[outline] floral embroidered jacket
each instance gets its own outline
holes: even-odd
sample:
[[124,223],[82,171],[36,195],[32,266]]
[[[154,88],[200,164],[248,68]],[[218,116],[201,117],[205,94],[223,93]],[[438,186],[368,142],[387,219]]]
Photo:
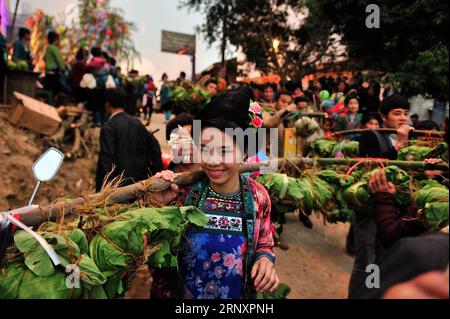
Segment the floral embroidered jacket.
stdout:
[[[247,297],[252,297],[251,289],[253,289],[249,279],[252,266],[259,258],[266,256],[275,263],[275,256],[273,252],[274,240],[271,225],[271,206],[270,197],[266,189],[256,181],[247,176],[241,175],[241,188],[244,195],[244,199],[246,207],[250,207],[249,212],[251,216],[246,216],[247,232],[247,250],[246,254],[247,266],[246,264],[247,279],[246,283]],[[151,296],[159,299],[175,297],[171,293],[173,290],[173,284],[176,279],[175,270],[161,270],[153,269],[153,280]],[[195,189],[201,190],[202,186],[206,185],[206,181],[194,185],[190,185],[181,189],[179,194],[178,205],[189,205],[195,196],[201,196],[201,194],[195,195]],[[186,201],[189,196],[190,200]]]

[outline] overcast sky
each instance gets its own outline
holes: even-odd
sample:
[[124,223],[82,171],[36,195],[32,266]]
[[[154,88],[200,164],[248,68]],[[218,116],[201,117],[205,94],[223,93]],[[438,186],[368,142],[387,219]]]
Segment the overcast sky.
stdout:
[[[125,13],[125,17],[137,25],[138,30],[134,37],[136,47],[141,54],[142,62],[138,67],[140,72],[150,74],[154,76],[155,80],[159,80],[164,72],[168,73],[170,79],[175,79],[183,69],[190,78],[191,70],[191,65],[190,58],[186,56],[179,56],[175,54],[165,53],[160,53],[161,45],[161,30],[165,30],[191,34],[195,33],[195,26],[201,24],[205,18],[200,14],[195,12],[190,12],[186,9],[178,9],[179,0],[111,0],[112,6],[122,8]],[[66,7],[69,5],[77,2],[77,0],[21,0],[20,12],[24,10],[33,12],[35,9],[40,8],[50,15],[62,16]],[[220,60],[219,51],[217,44],[212,45],[209,49],[201,34],[197,34],[197,66],[196,70],[198,74],[212,64]],[[11,8],[14,8],[16,0],[10,0]]]

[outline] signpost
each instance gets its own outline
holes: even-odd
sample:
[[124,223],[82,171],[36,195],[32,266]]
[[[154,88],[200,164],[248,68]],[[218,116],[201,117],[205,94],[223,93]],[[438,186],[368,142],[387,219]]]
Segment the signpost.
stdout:
[[173,53],[181,55],[187,55],[191,57],[192,65],[192,81],[195,82],[195,64],[196,42],[196,38],[195,34],[193,35],[174,32],[162,30],[161,45],[161,51],[164,52]]

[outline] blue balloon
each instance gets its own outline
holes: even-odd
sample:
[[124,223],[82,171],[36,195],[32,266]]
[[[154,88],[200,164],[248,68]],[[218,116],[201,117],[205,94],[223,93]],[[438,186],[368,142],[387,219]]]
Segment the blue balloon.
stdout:
[[334,106],[334,102],[330,100],[326,100],[322,102],[321,105],[323,108],[327,110],[330,109]]

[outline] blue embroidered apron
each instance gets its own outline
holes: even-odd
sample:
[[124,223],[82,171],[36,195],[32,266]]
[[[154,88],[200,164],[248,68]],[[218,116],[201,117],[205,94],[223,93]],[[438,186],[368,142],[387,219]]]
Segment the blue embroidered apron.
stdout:
[[253,242],[253,222],[254,210],[253,197],[248,180],[241,176],[241,192],[230,196],[224,196],[216,193],[208,186],[207,182],[196,183],[183,204],[200,207],[209,218],[208,224],[203,227],[192,226],[185,234],[185,240],[180,250],[179,257],[179,272],[183,289],[183,298],[202,299],[240,299],[250,293],[244,291],[252,261],[248,256],[253,256],[254,247]]

